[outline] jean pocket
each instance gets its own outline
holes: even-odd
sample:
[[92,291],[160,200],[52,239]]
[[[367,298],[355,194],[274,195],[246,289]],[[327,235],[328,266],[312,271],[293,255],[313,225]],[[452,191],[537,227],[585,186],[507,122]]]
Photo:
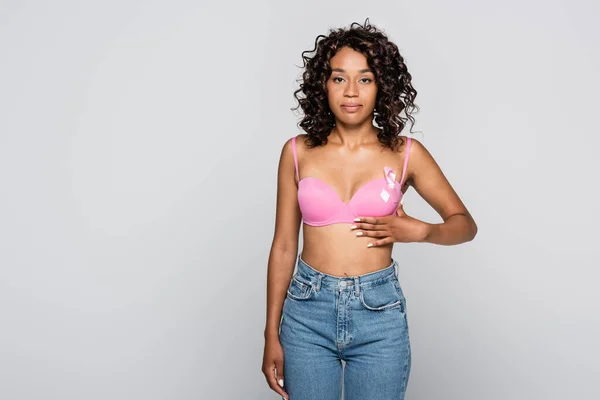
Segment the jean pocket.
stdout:
[[403,309],[404,298],[397,289],[393,281],[388,281],[384,283],[367,289],[361,290],[359,296],[362,306],[369,310],[378,311],[398,308]]
[[312,285],[308,282],[304,282],[295,275],[291,280],[287,290],[287,297],[297,300],[306,300],[310,298],[313,292]]

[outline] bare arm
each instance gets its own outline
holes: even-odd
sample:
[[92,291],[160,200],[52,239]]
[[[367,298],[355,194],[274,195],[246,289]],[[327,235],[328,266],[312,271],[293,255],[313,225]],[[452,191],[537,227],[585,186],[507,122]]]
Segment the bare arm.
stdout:
[[455,245],[472,240],[477,233],[478,228],[474,220],[461,200],[450,184],[438,165],[426,148],[413,137],[409,161],[409,183],[417,192],[442,218],[444,223],[432,224],[427,223],[426,234],[422,241],[442,245]]
[[297,200],[297,187],[295,181],[295,168],[290,138],[284,145],[280,158],[278,172],[276,218],[274,236],[268,261],[267,284],[267,315],[264,335],[266,339],[278,337],[282,309],[288,286],[292,276],[298,251],[298,241],[301,216]]

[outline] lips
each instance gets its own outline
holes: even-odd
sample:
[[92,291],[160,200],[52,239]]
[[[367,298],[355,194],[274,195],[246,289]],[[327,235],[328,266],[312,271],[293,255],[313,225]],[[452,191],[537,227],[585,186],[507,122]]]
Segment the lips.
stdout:
[[361,106],[360,104],[342,104],[342,109],[343,109],[350,113],[356,112]]

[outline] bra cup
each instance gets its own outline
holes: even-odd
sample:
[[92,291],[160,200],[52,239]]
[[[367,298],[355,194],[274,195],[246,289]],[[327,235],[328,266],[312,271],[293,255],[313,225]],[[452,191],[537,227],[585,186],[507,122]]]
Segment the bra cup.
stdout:
[[326,221],[336,216],[345,205],[339,198],[335,191],[328,185],[318,180],[306,178],[299,182],[298,195],[298,199],[299,207],[303,217],[307,221],[317,222]]
[[[355,215],[370,216],[380,216],[393,215],[401,198],[399,187],[397,184],[394,188],[390,188],[385,184],[380,183],[382,182],[376,182],[379,184],[370,185],[363,187],[360,192],[354,197],[349,205]],[[382,191],[386,190],[387,194]]]

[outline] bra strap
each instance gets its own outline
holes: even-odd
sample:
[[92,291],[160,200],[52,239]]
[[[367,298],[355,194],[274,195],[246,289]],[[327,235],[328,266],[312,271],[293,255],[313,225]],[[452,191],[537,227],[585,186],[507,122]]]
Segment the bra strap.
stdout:
[[411,139],[409,136],[407,139],[407,143],[405,151],[405,156],[402,175],[400,182],[401,187],[402,187],[406,171],[410,152],[411,144]]
[[296,138],[295,135],[292,139],[292,147],[296,174],[298,181],[300,181],[299,177],[298,168],[297,156],[296,149]]

